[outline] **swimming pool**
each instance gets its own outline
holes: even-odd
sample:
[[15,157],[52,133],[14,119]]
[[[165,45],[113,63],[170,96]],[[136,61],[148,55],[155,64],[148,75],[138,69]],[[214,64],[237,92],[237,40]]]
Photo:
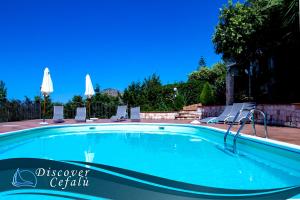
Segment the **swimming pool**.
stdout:
[[300,186],[300,149],[296,146],[291,145],[287,146],[282,143],[243,135],[238,140],[237,147],[238,153],[234,154],[224,149],[223,144],[224,131],[217,129],[199,126],[188,125],[158,124],[87,124],[83,125],[56,126],[9,133],[1,135],[0,150],[0,159],[25,158],[37,158],[62,161],[75,161],[102,164],[180,182],[208,187],[241,190],[264,190],[296,186]]

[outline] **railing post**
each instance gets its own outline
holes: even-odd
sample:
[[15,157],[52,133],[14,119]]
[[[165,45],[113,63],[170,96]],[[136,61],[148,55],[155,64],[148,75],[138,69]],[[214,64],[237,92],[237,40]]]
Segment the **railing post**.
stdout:
[[230,130],[232,127],[235,121],[238,117],[242,111],[241,109],[236,115],[233,120],[233,122],[232,122],[227,130],[226,134],[225,132],[224,141],[224,147],[226,147],[227,143],[226,144],[227,137],[230,131]]
[[252,116],[250,117],[252,117],[251,124],[252,122],[253,135],[257,136],[256,135],[256,131],[255,124],[255,119],[254,110],[252,110],[250,111]]
[[269,138],[268,134],[267,125],[267,114],[262,113],[264,118],[264,125],[266,138]]

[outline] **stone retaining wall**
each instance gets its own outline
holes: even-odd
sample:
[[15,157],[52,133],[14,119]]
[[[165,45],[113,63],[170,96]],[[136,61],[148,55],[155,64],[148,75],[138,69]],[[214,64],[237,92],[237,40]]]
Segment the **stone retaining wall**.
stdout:
[[[257,109],[261,110],[267,114],[267,120],[269,124],[278,125],[283,125],[292,127],[296,127],[300,128],[300,109],[298,109],[296,105],[291,104],[283,105],[277,104],[279,105],[272,105],[262,104],[257,106]],[[262,117],[257,117],[261,120],[262,120]]]
[[207,117],[218,116],[222,113],[225,107],[225,106],[218,105],[216,106],[207,106],[199,107],[197,110],[197,111],[200,115],[201,116],[200,118],[202,119]]
[[[273,105],[267,104],[257,104],[257,109],[261,110],[265,113],[267,117],[267,121],[269,125],[276,125],[283,126],[296,127],[300,128],[300,109],[299,105],[293,104],[277,104]],[[201,106],[203,107],[198,107],[197,112],[201,119],[202,118],[214,116],[217,116],[221,114],[225,107],[226,106]],[[178,112],[144,112],[139,116],[143,119],[168,119],[173,120],[178,114]],[[263,122],[262,115],[256,115],[256,120],[259,124]]]
[[[278,125],[283,126],[296,127],[300,128],[300,110],[299,105],[289,104],[276,104],[272,105],[268,104],[259,104],[258,106],[257,104],[257,109],[262,110],[267,116],[267,121],[269,125]],[[224,106],[204,106],[200,108],[198,108],[198,111],[202,113],[201,114],[202,118],[213,116],[217,116],[222,113],[223,109],[224,111]],[[262,123],[263,119],[261,115],[256,115],[256,118],[259,123]]]
[[171,120],[175,119],[175,118],[178,114],[178,112],[144,112],[140,113],[141,120],[142,119],[169,119]]

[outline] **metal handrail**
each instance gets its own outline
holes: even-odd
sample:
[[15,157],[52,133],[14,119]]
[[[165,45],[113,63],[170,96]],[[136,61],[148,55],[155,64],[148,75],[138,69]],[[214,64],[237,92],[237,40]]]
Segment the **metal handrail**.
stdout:
[[[227,142],[226,142],[228,134],[229,134],[230,130],[234,124],[234,123],[231,123],[227,130],[227,131],[224,136],[224,145],[225,149],[227,146]],[[238,117],[242,111],[241,109],[235,116],[233,120],[233,122],[235,122]]]
[[[240,132],[243,128],[246,123],[246,119],[249,118],[250,115],[252,115],[252,117],[254,116],[252,110],[247,114],[247,115],[245,119],[243,121],[240,127],[237,132],[234,136],[233,143],[233,152],[236,153],[236,143],[237,139],[240,134]],[[255,124],[253,127],[254,133],[256,136]],[[252,125],[254,124],[254,118],[252,118]]]
[[[233,152],[236,153],[236,146],[237,138],[239,137],[240,133],[240,132],[243,128],[246,123],[247,120],[245,119],[250,119],[250,114],[251,116],[252,125],[253,131],[253,135],[256,135],[255,121],[254,114],[256,112],[260,113],[263,117],[264,121],[264,128],[265,138],[268,138],[267,121],[265,113],[264,114],[261,110],[255,109],[251,109],[249,113],[247,114],[237,132],[234,136],[233,143]],[[249,109],[241,109],[236,115],[234,119],[232,124],[229,127],[225,135],[224,136],[224,147],[227,148],[227,142],[226,142],[228,134],[229,134],[230,130],[232,127],[235,121],[242,111],[249,111]]]
[[254,117],[254,112],[258,112],[259,113],[263,116],[264,122],[264,130],[266,131],[264,131],[266,139],[267,138],[269,138],[267,126],[267,118],[265,113],[260,110],[256,109],[252,109],[253,115]]

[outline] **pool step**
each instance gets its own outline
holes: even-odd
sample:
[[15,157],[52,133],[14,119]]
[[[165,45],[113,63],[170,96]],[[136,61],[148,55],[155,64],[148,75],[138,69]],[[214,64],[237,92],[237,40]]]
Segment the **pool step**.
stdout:
[[224,146],[216,145],[216,148],[227,154],[231,156],[235,156],[236,155],[233,151],[233,146],[228,144],[226,148]]

